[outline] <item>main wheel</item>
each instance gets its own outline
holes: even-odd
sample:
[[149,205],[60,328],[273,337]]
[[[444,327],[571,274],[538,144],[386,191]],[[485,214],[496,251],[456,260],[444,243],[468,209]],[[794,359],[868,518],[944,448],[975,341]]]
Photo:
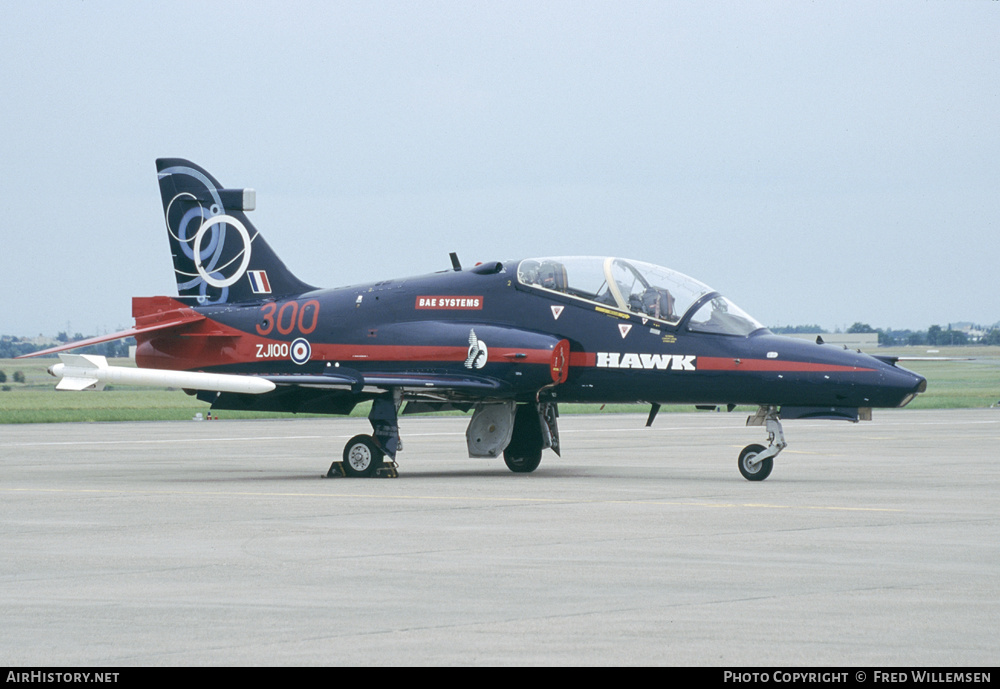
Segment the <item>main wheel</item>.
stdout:
[[346,475],[354,477],[373,477],[381,465],[384,455],[370,435],[356,435],[345,446],[343,454],[343,464]]
[[529,473],[534,471],[540,464],[542,452],[542,448],[527,450],[523,449],[519,450],[508,448],[504,452],[504,460],[509,469],[513,472],[518,473]]
[[539,466],[544,445],[541,424],[541,419],[537,406],[530,404],[518,404],[515,416],[511,439],[504,451],[504,460],[508,468],[515,473],[531,473]]
[[749,464],[756,456],[765,451],[765,447],[758,444],[751,444],[744,448],[740,454],[738,464],[739,470],[745,479],[752,481],[761,481],[767,478],[771,472],[773,467],[773,458],[768,458],[757,464]]

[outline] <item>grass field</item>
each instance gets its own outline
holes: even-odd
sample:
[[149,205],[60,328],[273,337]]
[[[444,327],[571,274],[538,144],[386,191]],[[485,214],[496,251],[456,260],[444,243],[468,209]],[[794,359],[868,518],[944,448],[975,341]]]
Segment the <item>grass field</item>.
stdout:
[[899,365],[926,377],[928,381],[927,391],[916,398],[908,407],[916,409],[971,408],[991,407],[1000,403],[1000,347],[929,347],[882,348],[872,353],[908,357],[914,356],[937,357],[971,357],[971,360],[947,361],[902,361]]
[[[110,388],[102,392],[57,392],[54,388],[56,380],[45,371],[57,359],[0,359],[0,369],[8,377],[0,393],[0,423],[27,423],[149,420],[189,420],[198,413],[207,414],[209,406],[179,390],[131,388]],[[940,347],[928,353],[928,348],[884,348],[874,353],[899,356],[972,357],[961,361],[906,361],[900,364],[928,378],[928,390],[908,406],[917,409],[948,408],[983,408],[1000,403],[1000,347]],[[560,405],[560,413],[612,413],[646,411],[634,405],[568,405]],[[223,411],[218,414],[223,418],[263,418],[289,416],[280,414]],[[663,408],[661,412],[690,411],[693,407],[677,405]],[[367,404],[357,406],[352,415],[366,416],[369,408]],[[25,383],[13,382],[15,372],[23,373]],[[114,365],[132,365],[127,359],[109,361]]]

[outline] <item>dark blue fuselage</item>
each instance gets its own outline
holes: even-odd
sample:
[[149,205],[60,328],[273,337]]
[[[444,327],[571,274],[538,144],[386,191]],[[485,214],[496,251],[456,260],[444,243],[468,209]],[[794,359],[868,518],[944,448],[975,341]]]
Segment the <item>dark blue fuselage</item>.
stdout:
[[[357,381],[355,396],[365,390],[398,388],[409,398],[474,401],[484,398],[595,403],[622,402],[854,407],[897,407],[926,387],[923,377],[861,352],[774,335],[762,328],[744,336],[692,331],[686,318],[672,324],[618,308],[519,283],[515,261],[371,284],[307,292],[291,298],[196,308],[212,323],[224,327],[227,336],[152,337],[140,344],[140,365],[263,375],[283,380],[339,380],[338,376]],[[564,341],[568,352],[564,373],[555,373],[552,358]],[[481,344],[480,360],[469,365],[470,334]],[[293,345],[310,349],[307,361],[294,361]]]

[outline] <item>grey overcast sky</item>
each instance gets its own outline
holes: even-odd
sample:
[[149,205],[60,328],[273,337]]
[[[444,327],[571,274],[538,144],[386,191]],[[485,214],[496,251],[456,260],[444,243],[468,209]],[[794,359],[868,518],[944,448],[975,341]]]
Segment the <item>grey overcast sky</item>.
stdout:
[[206,168],[226,186],[257,189],[257,209],[250,217],[289,267],[305,281],[330,287],[444,270],[451,250],[465,262],[547,255],[622,255],[668,266],[713,285],[767,325],[817,323],[833,330],[862,320],[876,327],[919,328],[956,321],[1000,322],[1000,3],[995,0],[769,2],[587,1],[137,2],[36,0],[3,3],[0,25],[0,179],[3,334],[103,333],[130,326],[130,297],[175,293],[153,159],[184,156]]

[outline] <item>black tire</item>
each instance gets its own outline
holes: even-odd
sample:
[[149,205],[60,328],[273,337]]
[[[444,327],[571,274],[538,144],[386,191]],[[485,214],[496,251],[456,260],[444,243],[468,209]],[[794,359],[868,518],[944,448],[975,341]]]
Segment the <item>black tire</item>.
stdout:
[[526,450],[516,451],[508,447],[504,452],[504,460],[508,468],[515,473],[529,473],[534,471],[540,464],[542,452],[541,446],[535,450]]
[[773,458],[768,458],[755,465],[750,465],[749,462],[759,454],[765,451],[765,447],[758,444],[751,444],[744,448],[740,454],[738,464],[739,470],[743,477],[750,481],[763,481],[768,477],[773,468]]
[[508,468],[515,473],[531,473],[539,466],[543,449],[543,439],[538,406],[531,404],[519,404],[515,413],[514,424],[511,440],[504,452],[504,460]]
[[367,435],[356,435],[346,444],[343,453],[343,466],[346,475],[350,477],[373,477],[381,466],[384,454],[378,447],[372,437]]

